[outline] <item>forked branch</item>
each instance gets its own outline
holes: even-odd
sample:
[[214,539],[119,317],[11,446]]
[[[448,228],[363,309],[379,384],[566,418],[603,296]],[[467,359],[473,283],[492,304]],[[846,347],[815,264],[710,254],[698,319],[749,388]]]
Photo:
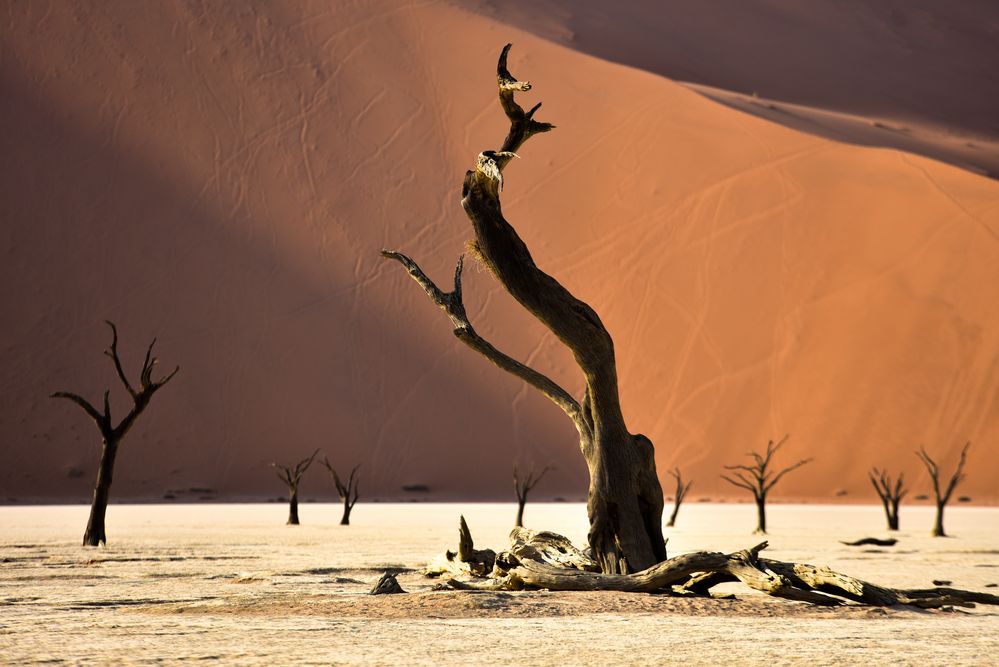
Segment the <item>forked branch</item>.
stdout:
[[409,274],[424,290],[433,302],[441,308],[452,322],[454,335],[467,346],[484,356],[495,365],[528,383],[552,401],[576,423],[580,420],[580,406],[568,393],[552,380],[543,374],[503,353],[478,334],[468,319],[463,302],[461,282],[464,256],[460,256],[457,262],[454,275],[454,289],[450,292],[444,292],[427,276],[414,260],[399,252],[387,250],[381,250],[382,256],[397,261],[404,266]]
[[155,381],[152,377],[152,371],[159,360],[151,355],[156,338],[148,346],[140,373],[140,381],[138,391],[127,378],[117,349],[118,333],[113,322],[105,320],[112,332],[112,340],[110,346],[103,353],[112,360],[118,378],[133,400],[133,406],[116,427],[112,427],[112,421],[108,389],[103,394],[103,413],[78,394],[62,391],[51,394],[51,398],[61,398],[69,400],[80,406],[94,421],[106,442],[116,443],[122,439],[151,400],[153,394],[169,382],[179,370],[179,366],[163,378]]

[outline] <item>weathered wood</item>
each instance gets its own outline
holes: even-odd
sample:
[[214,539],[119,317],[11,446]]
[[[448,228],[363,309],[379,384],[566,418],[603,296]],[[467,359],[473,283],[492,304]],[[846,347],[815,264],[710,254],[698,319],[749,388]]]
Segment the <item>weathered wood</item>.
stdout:
[[111,360],[120,381],[131,397],[133,404],[130,410],[117,425],[113,425],[109,398],[110,390],[105,390],[103,398],[103,412],[99,410],[81,396],[71,392],[54,392],[51,397],[69,400],[81,407],[94,422],[101,434],[102,446],[100,462],[88,521],[83,540],[83,546],[98,546],[106,543],[105,518],[113,476],[113,470],[119,446],[141,413],[145,410],[155,393],[172,379],[179,370],[179,366],[160,380],[153,380],[152,373],[159,360],[151,355],[156,339],[154,338],[147,348],[140,374],[138,389],[128,380],[118,353],[118,336],[116,326],[110,321],[106,321],[112,332],[112,342],[104,352]]
[[665,526],[674,528],[678,512],[692,485],[692,480],[684,483],[679,467],[675,467],[667,472],[675,479],[674,503],[672,511]]
[[765,453],[749,452],[748,455],[754,459],[753,465],[724,465],[725,469],[732,471],[731,475],[720,475],[724,480],[735,486],[746,489],[753,494],[757,510],[757,526],[753,533],[760,534],[766,534],[766,515],[765,508],[767,497],[774,486],[788,473],[812,461],[812,458],[803,459],[792,465],[777,471],[769,469],[774,455],[788,440],[789,434],[778,442],[768,441]]
[[369,593],[370,595],[391,594],[402,594],[406,592],[398,582],[395,576],[391,573],[385,572],[378,581]]
[[613,341],[596,312],[536,265],[526,245],[502,215],[500,200],[504,169],[531,135],[550,131],[555,126],[533,119],[541,103],[526,111],[515,101],[514,93],[530,91],[530,83],[516,80],[507,67],[508,44],[499,57],[497,75],[500,103],[511,125],[500,150],[479,153],[474,168],[466,173],[462,190],[462,205],[471,222],[476,238],[470,243],[474,253],[508,292],[569,348],[584,377],[585,391],[579,403],[549,378],[502,353],[479,336],[470,325],[461,300],[460,280],[461,259],[455,272],[455,290],[445,294],[406,255],[385,249],[381,255],[400,262],[451,320],[457,337],[496,365],[526,381],[559,406],[573,422],[580,436],[580,447],[589,469],[588,513],[590,524],[588,543],[603,572],[620,573],[642,570],[666,558],[662,529],[663,497],[655,466],[653,446],[647,437],[629,432],[621,410]]
[[943,524],[943,518],[945,506],[949,501],[956,486],[965,478],[963,471],[967,458],[967,453],[971,443],[968,441],[961,450],[959,462],[945,489],[941,491],[940,482],[940,472],[937,464],[922,447],[916,453],[925,466],[931,477],[935,499],[936,511],[933,529],[931,535],[939,537],[946,537]]
[[439,576],[447,574],[458,576],[470,575],[476,577],[484,577],[493,571],[496,560],[496,552],[491,549],[479,550],[475,549],[473,540],[465,519],[461,515],[459,523],[459,542],[457,551],[446,551],[432,561],[425,570],[426,576]]
[[289,517],[286,525],[299,525],[298,504],[298,492],[301,479],[313,462],[320,450],[316,449],[311,456],[301,460],[292,466],[288,466],[271,461],[269,465],[276,470],[277,477],[289,487]]
[[[598,571],[597,563],[571,545],[567,539],[555,533],[515,529],[510,533],[511,548],[495,556],[495,567],[486,575],[482,568],[448,567],[441,571],[455,575],[447,579],[447,586],[457,590],[508,590],[541,589],[565,591],[605,591],[710,595],[710,589],[722,583],[738,581],[753,589],[772,596],[823,606],[837,606],[850,603],[873,606],[911,605],[926,608],[937,608],[949,605],[999,604],[999,596],[950,588],[896,590],[880,586],[823,567],[759,558],[760,552],[767,547],[767,542],[730,554],[699,552],[678,555],[634,574],[605,574]],[[482,562],[473,546],[467,524],[461,519],[460,540],[466,545],[459,550],[472,562]],[[449,562],[457,561],[457,555],[447,551]]]
[[895,531],[899,529],[899,504],[908,491],[904,486],[904,476],[901,472],[897,479],[893,481],[886,471],[872,468],[869,474],[869,478],[881,501],[886,515],[888,530]]

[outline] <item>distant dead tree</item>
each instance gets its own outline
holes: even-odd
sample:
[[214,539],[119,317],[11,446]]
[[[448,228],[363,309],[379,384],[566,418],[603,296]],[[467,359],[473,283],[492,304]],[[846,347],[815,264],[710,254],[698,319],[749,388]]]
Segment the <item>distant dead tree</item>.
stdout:
[[765,507],[767,495],[783,476],[811,461],[811,458],[801,460],[796,463],[777,472],[770,469],[773,456],[786,442],[790,435],[786,435],[776,445],[773,440],[768,441],[766,452],[762,454],[755,452],[748,453],[754,460],[754,465],[724,465],[725,469],[733,471],[732,476],[722,475],[724,480],[738,487],[746,489],[753,493],[757,509],[758,523],[754,533],[761,534],[766,534],[766,522]]
[[311,465],[319,452],[317,448],[311,456],[301,460],[293,466],[288,466],[272,462],[268,465],[276,469],[277,477],[289,487],[289,517],[286,525],[299,525],[298,506],[298,491],[301,478]]
[[328,459],[324,456],[323,464],[329,472],[333,480],[341,501],[343,502],[344,506],[340,525],[349,525],[351,512],[358,499],[358,486],[359,478],[356,474],[360,466],[355,466],[351,471],[346,484],[344,484],[337,472]]
[[889,531],[899,531],[899,506],[902,499],[909,491],[904,486],[904,474],[900,473],[897,479],[893,481],[886,471],[876,468],[872,468],[869,474],[870,480],[883,504]]
[[675,479],[676,484],[676,488],[674,496],[674,504],[672,512],[666,526],[670,528],[674,526],[679,509],[683,501],[686,497],[692,485],[692,480],[684,483],[679,467],[675,467],[667,472]]
[[969,440],[962,448],[959,461],[954,473],[947,484],[945,491],[941,492],[939,480],[939,470],[937,464],[926,452],[922,446],[916,453],[927,469],[932,479],[936,506],[936,514],[934,526],[932,532],[932,536],[946,537],[943,525],[943,515],[945,506],[950,499],[955,487],[965,478],[963,470],[967,457],[967,452],[971,444]]
[[523,527],[523,516],[524,510],[527,500],[528,494],[552,467],[546,466],[537,473],[533,465],[525,477],[521,477],[517,467],[518,466],[514,466],[513,473],[514,486],[518,502],[518,508],[515,527]]
[[116,426],[112,425],[109,390],[104,391],[103,412],[99,411],[88,401],[75,393],[67,392],[55,392],[50,397],[68,399],[81,407],[95,423],[102,437],[102,450],[89,519],[83,540],[83,546],[98,546],[106,543],[105,519],[114,466],[118,447],[141,413],[148,405],[154,393],[172,379],[179,370],[179,366],[161,380],[153,380],[151,374],[158,360],[151,354],[157,339],[152,340],[147,349],[140,374],[138,390],[133,386],[125,374],[117,349],[118,336],[116,327],[112,322],[106,321],[112,332],[112,343],[104,352],[112,361],[119,379],[132,398],[133,404],[129,412]]

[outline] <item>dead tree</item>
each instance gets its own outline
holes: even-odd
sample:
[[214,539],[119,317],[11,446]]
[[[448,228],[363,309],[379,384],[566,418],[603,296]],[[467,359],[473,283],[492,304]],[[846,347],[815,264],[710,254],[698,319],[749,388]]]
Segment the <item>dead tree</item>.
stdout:
[[677,515],[680,507],[683,501],[686,497],[692,485],[692,480],[684,483],[679,467],[675,467],[667,472],[675,479],[676,487],[674,497],[674,505],[669,519],[666,525],[668,527],[674,527]]
[[525,111],[515,100],[514,93],[530,91],[531,84],[515,80],[507,68],[508,44],[499,56],[497,75],[500,104],[511,125],[499,150],[486,150],[478,155],[474,168],[466,173],[462,189],[462,205],[471,222],[475,238],[468,245],[476,257],[497,279],[501,285],[571,351],[584,379],[585,389],[579,401],[548,377],[498,350],[475,330],[467,316],[461,290],[462,257],[457,260],[453,291],[443,292],[410,257],[396,251],[382,250],[382,256],[398,261],[450,319],[455,337],[503,370],[523,380],[554,402],[570,419],[579,433],[580,448],[589,469],[588,514],[590,527],[587,542],[604,573],[624,573],[643,569],[667,558],[662,530],[663,494],[656,472],[653,444],[646,436],[629,432],[620,405],[613,340],[595,311],[537,266],[526,245],[502,215],[500,199],[504,170],[521,147],[533,135],[550,131],[555,126],[533,119],[540,103]]
[[298,491],[301,478],[311,465],[320,450],[316,449],[312,455],[298,462],[293,466],[287,466],[274,462],[270,463],[271,467],[275,468],[277,477],[289,487],[289,517],[286,525],[300,525],[298,513]]
[[333,480],[341,501],[344,503],[343,512],[340,525],[349,525],[350,515],[352,510],[358,499],[358,488],[359,478],[356,474],[360,466],[355,466],[351,471],[346,484],[344,484],[337,472],[326,457],[324,457],[323,464],[329,472]]
[[971,443],[968,441],[961,450],[959,462],[944,491],[941,492],[938,466],[922,447],[916,453],[927,469],[931,477],[935,497],[936,513],[932,536],[946,537],[943,525],[943,515],[945,506],[950,499],[955,487],[965,478],[963,471],[967,457],[967,453]]
[[105,390],[103,398],[103,411],[99,411],[88,401],[75,393],[67,392],[55,392],[50,397],[67,399],[77,404],[91,417],[101,434],[102,446],[99,468],[95,485],[91,509],[83,541],[83,546],[98,546],[106,543],[105,517],[118,447],[141,413],[148,405],[154,393],[170,381],[179,370],[179,366],[160,380],[152,380],[152,372],[158,360],[151,354],[157,339],[152,340],[147,349],[140,374],[138,388],[134,387],[125,374],[117,349],[118,336],[115,325],[111,321],[106,321],[112,332],[112,343],[103,353],[112,360],[117,376],[130,395],[133,403],[129,413],[113,426],[109,398],[110,390]]
[[883,505],[888,525],[888,530],[893,531],[899,530],[899,506],[902,499],[909,491],[904,486],[904,474],[900,473],[897,479],[893,481],[886,471],[873,467],[868,475]]
[[784,475],[810,462],[812,458],[804,459],[786,468],[776,471],[770,469],[773,456],[786,442],[789,436],[785,435],[776,445],[773,440],[768,441],[766,452],[762,454],[755,452],[748,453],[754,460],[754,465],[724,465],[725,469],[733,471],[732,476],[722,475],[724,480],[738,487],[749,490],[753,494],[757,509],[758,522],[754,534],[766,534],[766,522],[765,505],[768,494]]
[[515,525],[519,527],[523,527],[523,516],[528,494],[551,468],[547,465],[537,474],[533,465],[525,478],[521,478],[519,474],[518,468],[514,465],[513,473],[514,487],[518,502],[518,508]]
[[768,546],[767,542],[734,553],[696,552],[681,554],[641,571],[625,575],[601,573],[601,566],[585,552],[575,547],[563,536],[548,531],[534,531],[516,527],[511,532],[509,549],[497,553],[491,549],[475,549],[469,529],[463,517],[460,521],[458,551],[445,551],[428,565],[424,574],[442,579],[443,587],[459,590],[488,590],[613,591],[708,597],[712,588],[722,583],[741,582],[751,589],[776,597],[823,606],[859,605],[885,607],[906,605],[930,609],[954,606],[973,607],[977,604],[999,605],[999,595],[942,587],[926,589],[892,589],[864,581],[823,567],[764,559],[759,553]]

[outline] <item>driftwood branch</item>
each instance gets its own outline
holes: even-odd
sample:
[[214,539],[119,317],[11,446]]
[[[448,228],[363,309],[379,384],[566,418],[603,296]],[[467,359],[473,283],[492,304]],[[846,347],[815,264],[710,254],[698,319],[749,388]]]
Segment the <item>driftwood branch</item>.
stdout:
[[443,576],[449,587],[459,590],[508,590],[541,589],[557,591],[610,591],[692,595],[710,595],[710,589],[721,583],[739,581],[752,589],[772,596],[823,606],[855,604],[881,607],[903,605],[934,608],[950,605],[972,606],[976,603],[999,605],[999,596],[950,588],[916,589],[892,589],[867,582],[826,568],[761,558],[760,554],[768,545],[767,541],[736,553],[698,552],[679,555],[641,571],[629,574],[601,574],[598,564],[560,535],[517,528],[510,533],[510,549],[496,554],[490,550],[475,550],[464,518],[460,522],[460,539],[464,546],[434,561],[427,569],[428,576]]

